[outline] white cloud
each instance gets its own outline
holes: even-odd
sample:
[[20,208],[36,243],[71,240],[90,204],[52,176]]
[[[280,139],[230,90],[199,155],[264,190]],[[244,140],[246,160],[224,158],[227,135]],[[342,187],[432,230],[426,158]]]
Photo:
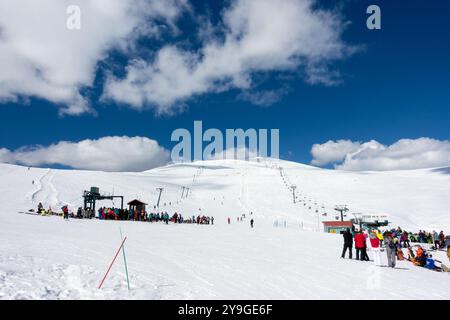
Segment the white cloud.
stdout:
[[442,140],[444,141],[427,138],[421,138],[417,139],[402,139],[390,145],[383,145],[376,141],[372,141],[364,143],[354,142],[348,140],[330,141],[321,145],[314,145],[311,151],[313,158],[312,164],[319,165],[326,165],[334,162],[336,169],[362,171],[377,171],[398,170],[441,167],[450,166],[450,141]]
[[313,157],[312,164],[320,166],[325,165],[330,163],[339,162],[345,158],[347,154],[351,153],[359,149],[360,143],[347,140],[339,140],[335,142],[331,140],[323,144],[314,144],[311,150],[311,153]]
[[[127,48],[139,33],[154,34],[157,21],[171,25],[186,5],[186,0],[43,0],[36,1],[26,0],[0,0],[0,102],[16,101],[22,97],[34,96],[62,105],[61,114],[76,115],[92,111],[88,101],[79,93],[82,86],[91,86],[95,77],[97,62],[103,59],[107,51],[113,47]],[[78,5],[81,9],[81,30],[71,31],[66,28],[67,15],[66,10],[69,5]]]
[[313,84],[320,83],[328,85],[335,84],[338,73],[329,70],[330,61],[344,58],[353,52],[354,48],[345,45],[341,39],[344,24],[338,14],[311,8],[316,3],[312,0],[235,0],[223,13],[221,25],[212,28],[222,32],[223,38],[210,35],[221,32],[212,32],[210,24],[206,25],[208,31],[203,42],[203,47],[196,51],[188,51],[173,45],[167,45],[158,52],[153,61],[135,60],[128,65],[125,78],[119,79],[110,75],[106,84],[103,98],[127,104],[136,109],[155,107],[158,113],[173,112],[174,108],[178,108],[180,103],[194,96],[212,92],[218,92],[234,88],[247,90],[253,87],[252,77],[255,72],[285,71],[302,70],[306,81]]
[[169,151],[160,146],[156,141],[143,137],[104,137],[97,140],[84,140],[76,143],[72,142],[62,141],[47,147],[40,146],[26,147],[13,151],[6,149],[0,149],[0,162],[15,164],[20,164],[29,166],[58,165],[68,166],[75,169],[97,170],[108,171],[143,171],[168,163],[170,156]]

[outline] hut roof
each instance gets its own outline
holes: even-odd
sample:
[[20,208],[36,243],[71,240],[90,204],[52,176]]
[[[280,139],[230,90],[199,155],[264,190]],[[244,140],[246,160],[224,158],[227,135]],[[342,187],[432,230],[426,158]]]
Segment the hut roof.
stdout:
[[133,206],[148,205],[147,204],[136,199],[132,201],[127,204]]
[[326,226],[331,227],[350,227],[354,224],[352,222],[348,221],[325,221],[322,223]]

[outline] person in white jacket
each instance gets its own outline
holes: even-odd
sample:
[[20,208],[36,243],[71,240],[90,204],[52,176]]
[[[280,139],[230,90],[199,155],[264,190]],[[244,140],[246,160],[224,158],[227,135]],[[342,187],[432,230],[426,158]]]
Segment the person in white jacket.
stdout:
[[380,245],[380,241],[375,232],[371,231],[369,235],[370,242],[373,254],[374,260],[374,264],[377,266],[381,266],[381,260]]

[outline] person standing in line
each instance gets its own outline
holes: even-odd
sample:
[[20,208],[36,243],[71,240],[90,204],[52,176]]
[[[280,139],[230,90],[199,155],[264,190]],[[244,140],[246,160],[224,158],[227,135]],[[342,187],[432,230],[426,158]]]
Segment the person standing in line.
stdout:
[[363,254],[364,252],[363,260],[366,261],[370,261],[370,259],[367,252],[371,246],[370,247],[369,231],[367,230],[363,230],[364,239],[365,239],[364,243],[364,247]]
[[445,247],[445,236],[443,231],[441,230],[439,234],[439,248],[441,248],[441,249]]
[[365,244],[365,240],[364,236],[362,232],[358,230],[356,234],[355,233],[354,238],[356,253],[356,260],[364,261],[365,259],[366,254],[365,249],[366,245]]
[[372,231],[369,236],[374,259],[374,264],[377,266],[381,266],[381,260],[380,245],[380,241],[376,234]]
[[69,213],[68,206],[66,205],[62,208],[63,214],[63,218],[66,220],[70,219],[69,218]]
[[352,259],[353,240],[353,237],[351,232],[349,228],[348,228],[341,234],[343,234],[344,242],[343,249],[341,257],[345,259],[345,255],[348,248],[349,251],[349,259]]
[[386,231],[384,235],[384,244],[386,249],[388,264],[389,267],[394,268],[396,264],[396,246],[393,238],[391,234],[387,231]]
[[439,250],[440,245],[439,236],[438,234],[434,229],[432,235],[432,240],[434,245],[437,251],[438,248]]
[[382,233],[378,230],[376,230],[376,234],[378,239],[379,239],[380,243],[380,248],[383,247],[383,243],[384,239]]

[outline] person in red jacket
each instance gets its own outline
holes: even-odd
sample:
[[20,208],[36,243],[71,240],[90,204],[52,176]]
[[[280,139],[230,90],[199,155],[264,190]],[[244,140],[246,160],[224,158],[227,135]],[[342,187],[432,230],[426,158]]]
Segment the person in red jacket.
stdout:
[[69,218],[69,210],[67,205],[66,205],[62,207],[63,214],[63,218],[66,220],[70,219]]
[[354,240],[356,252],[356,260],[367,261],[366,258],[367,253],[366,252],[366,243],[364,235],[361,231],[358,231],[354,236]]

